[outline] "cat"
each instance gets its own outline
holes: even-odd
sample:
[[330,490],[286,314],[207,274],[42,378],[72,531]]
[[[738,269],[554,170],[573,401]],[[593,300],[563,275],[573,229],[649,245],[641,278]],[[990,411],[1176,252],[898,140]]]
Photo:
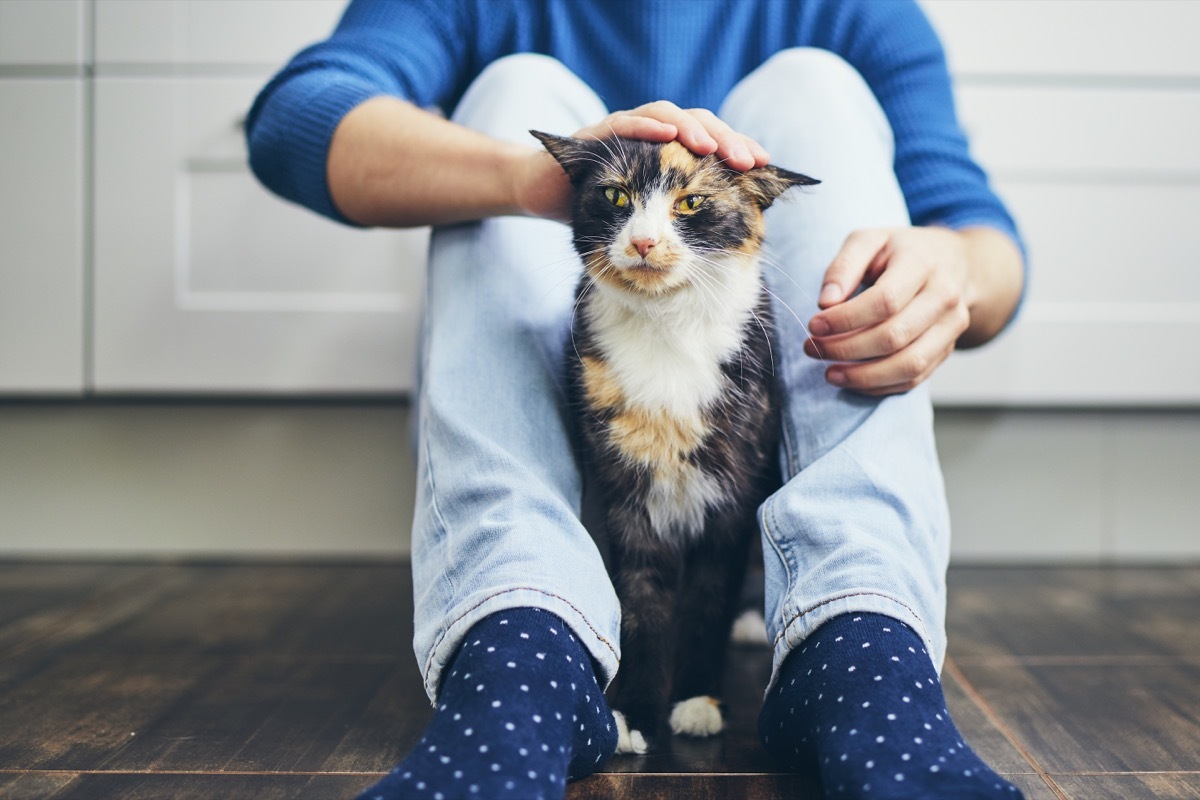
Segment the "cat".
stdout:
[[741,172],[728,168],[714,155],[698,157],[676,142],[662,144],[626,139],[580,140],[531,131],[563,168],[573,185],[571,221],[574,246],[583,262],[567,359],[569,398],[579,433],[586,484],[600,493],[610,545],[609,570],[621,604],[621,662],[613,700],[620,737],[618,752],[647,753],[667,724],[676,735],[709,736],[724,728],[720,697],[724,657],[750,548],[757,539],[756,509],[778,483],[778,403],[771,344],[772,312],[760,265],[764,210],[788,189],[819,181],[772,165]]

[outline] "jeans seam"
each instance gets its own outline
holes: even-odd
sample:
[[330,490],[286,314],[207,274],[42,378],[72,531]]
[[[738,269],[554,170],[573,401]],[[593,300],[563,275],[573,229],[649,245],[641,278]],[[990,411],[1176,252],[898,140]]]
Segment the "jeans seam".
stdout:
[[[593,636],[607,648],[615,659],[619,661],[619,657],[611,642],[594,627],[583,612],[569,600],[561,595],[531,586],[518,586],[506,589],[487,596],[462,612],[448,625],[446,625],[431,649],[425,663],[424,675],[429,675],[432,670],[433,659],[448,634],[455,624],[479,608],[495,598],[510,593],[525,591],[535,592],[560,601],[572,609],[579,617],[591,632]],[[431,696],[436,692],[430,691]],[[564,622],[570,627],[569,623]]]
[[[422,417],[421,424],[422,449],[424,453],[426,468],[426,479],[428,486],[430,510],[432,519],[438,530],[439,536],[443,540],[447,537],[449,528],[440,511],[437,495],[436,482],[434,475],[433,458],[429,444],[428,417]],[[454,585],[450,570],[444,570],[442,576],[450,585],[453,591]],[[427,398],[426,403],[426,412],[429,404]]]
[[798,620],[829,604],[857,597],[877,597],[882,598],[905,609],[921,624],[922,628],[926,627],[926,623],[922,616],[906,603],[892,596],[879,592],[861,591],[863,592],[849,592],[828,598],[794,614],[783,626],[780,633],[776,636],[774,644],[778,645],[779,641],[785,637],[787,629]]
[[[786,586],[783,601],[780,605],[780,622],[787,618],[786,606],[790,599],[794,583],[793,573],[789,562],[773,531],[775,514],[775,505],[773,498],[769,498],[764,507],[762,518],[763,531],[784,567],[786,579]],[[781,634],[786,628],[785,624],[781,628]]]

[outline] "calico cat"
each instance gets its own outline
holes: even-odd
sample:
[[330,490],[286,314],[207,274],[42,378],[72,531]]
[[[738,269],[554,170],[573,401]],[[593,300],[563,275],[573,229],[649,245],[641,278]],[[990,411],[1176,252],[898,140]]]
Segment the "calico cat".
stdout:
[[724,728],[719,702],[724,657],[749,550],[757,536],[756,509],[777,483],[778,414],[771,345],[772,313],[759,262],[764,210],[787,189],[818,181],[771,165],[743,173],[724,167],[716,156],[698,157],[676,142],[661,144],[624,139],[577,140],[532,131],[564,169],[574,187],[572,226],[574,245],[584,264],[567,358],[571,407],[577,413],[586,481],[601,494],[611,546],[610,571],[622,607],[621,642],[623,657],[613,700],[621,735],[617,752],[645,753],[666,720],[674,733],[706,737]]

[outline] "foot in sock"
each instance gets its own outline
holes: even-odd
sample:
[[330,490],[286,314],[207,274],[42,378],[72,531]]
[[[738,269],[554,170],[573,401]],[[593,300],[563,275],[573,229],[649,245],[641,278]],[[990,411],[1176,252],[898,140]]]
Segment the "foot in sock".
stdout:
[[615,749],[618,731],[593,669],[590,656],[561,619],[540,609],[522,608],[489,615],[472,628],[445,675],[433,720],[411,754],[379,783],[362,793],[358,800],[397,800],[411,798],[430,800],[499,800],[510,798],[555,800],[563,797],[567,780],[591,774]]
[[862,613],[838,616],[822,626],[784,660],[778,684],[770,690],[759,719],[759,732],[766,748],[796,771],[817,770],[827,798],[953,798],[957,800],[1018,800],[1022,793],[988,768],[964,741],[950,717],[935,668],[919,636],[905,624],[883,615]]

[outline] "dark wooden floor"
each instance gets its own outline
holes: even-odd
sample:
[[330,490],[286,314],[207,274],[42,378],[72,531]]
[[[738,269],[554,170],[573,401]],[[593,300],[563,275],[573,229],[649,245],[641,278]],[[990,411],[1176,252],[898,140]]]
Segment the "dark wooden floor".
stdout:
[[[410,584],[405,566],[185,565],[0,563],[0,797],[12,799],[261,799],[349,798],[392,765],[414,742],[430,714],[410,650]],[[957,569],[951,572],[951,657],[944,674],[951,708],[970,743],[1033,800],[1056,798],[1200,798],[1200,569]],[[757,746],[752,727],[768,666],[766,651],[738,650],[732,658],[731,730],[712,741],[675,740],[669,753],[613,759],[607,772],[571,786],[571,800],[626,798],[820,798],[805,778],[777,773]]]

